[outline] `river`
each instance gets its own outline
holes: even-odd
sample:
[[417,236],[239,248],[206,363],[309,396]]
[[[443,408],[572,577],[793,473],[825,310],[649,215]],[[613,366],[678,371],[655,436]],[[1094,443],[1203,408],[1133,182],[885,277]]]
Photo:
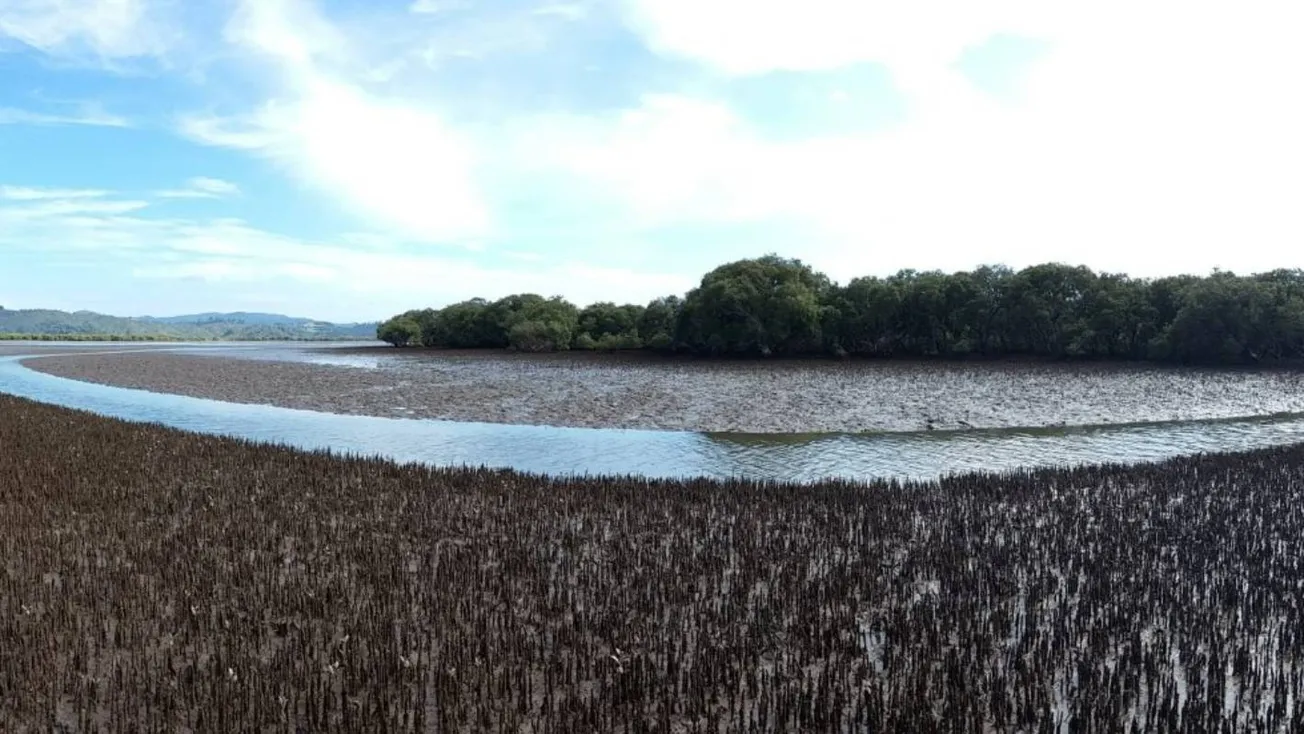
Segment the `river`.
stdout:
[[155,422],[181,429],[360,455],[383,455],[403,462],[498,467],[559,476],[594,474],[634,474],[666,478],[705,476],[805,482],[826,478],[865,479],[876,478],[925,479],[953,473],[1106,462],[1140,462],[1193,453],[1238,450],[1304,442],[1304,417],[1297,416],[1116,426],[865,434],[777,435],[714,434],[667,431],[547,427],[359,416],[226,402],[85,383],[35,372],[21,363],[30,355],[0,357],[0,392],[128,420]]

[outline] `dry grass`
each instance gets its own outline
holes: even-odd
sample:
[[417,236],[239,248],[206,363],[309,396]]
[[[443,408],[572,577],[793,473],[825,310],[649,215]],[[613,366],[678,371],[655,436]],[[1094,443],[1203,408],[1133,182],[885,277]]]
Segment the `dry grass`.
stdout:
[[1185,459],[1155,465],[967,477],[920,485],[830,483],[812,487],[611,478],[561,482],[507,472],[431,469],[308,453],[131,424],[0,396],[0,731],[399,732],[1047,731],[1071,718],[1077,731],[1289,731],[1304,725],[1304,549],[1304,448]]

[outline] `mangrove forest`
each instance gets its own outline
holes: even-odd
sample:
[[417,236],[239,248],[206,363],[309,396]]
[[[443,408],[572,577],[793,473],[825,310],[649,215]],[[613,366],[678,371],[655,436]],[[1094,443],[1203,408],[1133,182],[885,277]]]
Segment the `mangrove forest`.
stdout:
[[1281,270],[1245,276],[1224,272],[1143,279],[1057,263],[1041,264],[1016,271],[996,265],[956,273],[903,271],[889,277],[860,277],[842,286],[800,261],[772,255],[725,264],[709,272],[684,296],[666,296],[645,305],[602,302],[581,308],[562,298],[520,293],[492,301],[477,299],[399,314],[379,325],[377,338],[397,346],[534,351],[642,349],[708,356],[749,356],[982,357],[1024,356],[1063,359],[1151,360],[1190,363],[1243,363],[1276,362],[1304,357],[1304,270]]

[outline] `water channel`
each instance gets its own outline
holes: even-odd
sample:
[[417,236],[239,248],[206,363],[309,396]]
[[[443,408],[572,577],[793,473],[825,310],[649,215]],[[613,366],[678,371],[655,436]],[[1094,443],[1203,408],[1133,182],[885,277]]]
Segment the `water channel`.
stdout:
[[667,478],[691,476],[734,477],[787,481],[810,481],[822,478],[931,478],[951,473],[1090,463],[1150,461],[1183,454],[1240,450],[1304,442],[1304,415],[1114,426],[906,433],[774,436],[532,426],[352,416],[258,405],[231,403],[86,383],[35,372],[20,362],[32,356],[0,356],[0,392],[132,421],[154,422],[186,430],[362,455],[382,455],[406,462],[497,467],[554,475],[638,475]]

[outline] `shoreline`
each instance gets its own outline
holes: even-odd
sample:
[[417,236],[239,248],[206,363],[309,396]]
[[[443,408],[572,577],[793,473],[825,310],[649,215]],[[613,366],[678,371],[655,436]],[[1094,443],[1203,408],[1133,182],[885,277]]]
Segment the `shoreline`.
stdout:
[[417,346],[397,347],[382,343],[364,346],[333,346],[328,342],[320,342],[319,346],[339,352],[367,356],[385,355],[430,358],[485,358],[564,362],[680,364],[689,365],[771,365],[797,364],[837,366],[842,365],[923,365],[946,366],[983,365],[1029,365],[1110,369],[1159,369],[1225,371],[1304,371],[1304,360],[1274,360],[1234,363],[1197,362],[1187,363],[1156,360],[1057,357],[1009,354],[993,355],[968,354],[956,356],[878,356],[848,355],[842,357],[820,353],[773,356],[743,355],[705,355],[647,349],[605,350],[574,349],[553,351],[531,352],[502,348],[457,348]]

